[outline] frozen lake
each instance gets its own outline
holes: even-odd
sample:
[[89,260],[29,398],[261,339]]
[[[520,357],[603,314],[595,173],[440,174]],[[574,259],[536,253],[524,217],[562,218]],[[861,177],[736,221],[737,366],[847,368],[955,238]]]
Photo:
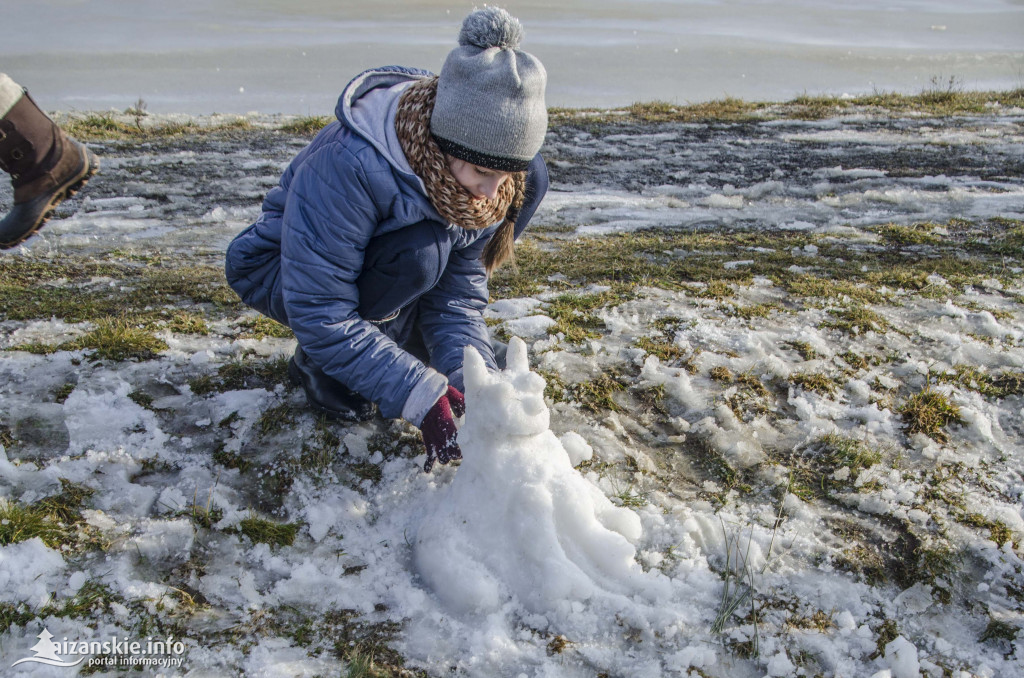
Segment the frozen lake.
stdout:
[[[952,78],[965,89],[1007,89],[1024,86],[1024,2],[1017,0],[867,0],[856,4],[829,0],[565,0],[557,3],[523,0],[506,6],[523,21],[527,33],[523,47],[541,58],[550,72],[549,104],[556,106],[617,106],[654,99],[683,103],[733,96],[758,100],[785,100],[801,94],[860,94],[880,90],[914,93]],[[6,0],[0,34],[0,68],[29,88],[46,109],[123,110],[142,97],[152,112],[328,114],[345,82],[364,68],[395,63],[437,70],[454,42],[461,19],[473,6],[469,3],[435,0],[363,2],[316,0],[183,0],[178,2],[95,0],[35,0],[31,3]]]

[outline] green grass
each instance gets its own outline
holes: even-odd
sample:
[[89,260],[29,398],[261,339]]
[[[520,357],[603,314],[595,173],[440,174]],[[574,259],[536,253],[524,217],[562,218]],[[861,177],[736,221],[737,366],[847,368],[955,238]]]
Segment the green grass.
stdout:
[[[0,320],[24,320],[57,318],[69,322],[95,321],[119,317],[132,317],[140,321],[188,322],[178,314],[186,310],[194,316],[201,308],[226,313],[241,310],[241,302],[225,281],[222,266],[192,264],[176,267],[161,265],[142,265],[134,261],[115,261],[101,264],[83,257],[68,256],[57,262],[26,261],[20,258],[0,260]],[[94,278],[112,278],[118,284],[96,283]]]
[[795,276],[786,276],[775,281],[792,295],[798,297],[809,297],[829,299],[848,299],[854,302],[877,304],[885,303],[889,298],[873,288],[853,280],[845,280],[806,274],[802,274]]
[[810,343],[805,341],[790,341],[785,343],[785,345],[795,350],[800,355],[803,360],[807,361],[814,360],[820,356]]
[[171,317],[166,323],[167,329],[177,334],[191,334],[203,336],[208,336],[210,332],[209,326],[205,318],[198,314],[185,311],[178,311],[173,313]]
[[262,414],[256,425],[256,429],[260,438],[278,434],[291,427],[295,424],[295,418],[298,412],[293,406],[287,403],[284,403],[265,410]]
[[26,506],[19,503],[0,499],[0,545],[7,545],[17,543],[39,537],[47,546],[58,549],[67,537],[67,530],[49,513],[36,507]]
[[673,342],[642,336],[635,341],[635,345],[649,354],[657,357],[660,361],[669,365],[675,364],[681,361],[686,357],[687,353]]
[[906,226],[890,223],[875,227],[871,229],[882,237],[888,243],[895,246],[933,245],[940,243],[940,238],[933,233],[937,225],[930,222],[921,222]]
[[1024,394],[1024,372],[1006,371],[995,373],[983,371],[974,365],[958,364],[953,366],[953,372],[946,372],[936,375],[936,380],[941,383],[951,384],[977,392],[984,396],[999,399],[1014,395]]
[[287,373],[288,358],[281,357],[267,360],[235,360],[219,367],[216,375],[204,375],[188,380],[189,386],[195,395],[206,395],[211,393],[260,388],[271,390],[278,384],[290,384]]
[[567,293],[558,296],[546,303],[545,309],[548,316],[555,320],[555,324],[548,329],[549,334],[562,333],[569,343],[579,344],[591,339],[601,338],[600,330],[604,328],[604,323],[592,312],[597,309],[612,307],[636,296],[628,290],[619,285],[618,288],[597,293],[579,295]]
[[790,376],[789,382],[804,389],[828,396],[833,396],[837,390],[837,386],[835,380],[825,375],[818,373],[795,373]]
[[886,319],[876,312],[861,306],[855,306],[846,308],[828,310],[833,319],[822,322],[820,327],[837,329],[855,336],[871,331],[883,334],[889,330],[890,325]]
[[117,361],[130,360],[148,360],[157,357],[158,353],[167,349],[167,344],[153,335],[150,331],[133,319],[121,317],[97,320],[94,328],[84,335],[59,347],[63,350],[90,350],[93,358]]
[[945,429],[948,425],[962,422],[959,408],[944,395],[929,387],[909,397],[897,410],[907,425],[907,434],[922,433],[942,444],[949,441],[949,436]]
[[241,331],[237,338],[249,338],[259,340],[269,337],[276,338],[293,338],[294,335],[290,328],[268,317],[261,315],[246,318],[237,325]]
[[[641,231],[593,237],[560,237],[529,234],[517,244],[517,266],[500,269],[492,279],[491,290],[496,299],[534,295],[546,289],[543,282],[556,275],[567,279],[560,286],[608,285],[623,291],[645,286],[722,300],[733,296],[738,286],[749,285],[756,275],[768,278],[791,295],[786,305],[822,306],[822,299],[856,305],[893,303],[896,289],[927,291],[947,295],[991,276],[1012,284],[1013,277],[1007,269],[1008,257],[1000,249],[997,235],[1007,228],[992,222],[971,225],[952,220],[945,224],[934,224],[934,228],[957,230],[971,243],[943,238],[932,244],[909,248],[868,246],[834,237],[827,240],[801,232],[781,231]],[[773,304],[732,309],[734,315],[758,317],[777,309]],[[952,288],[931,285],[927,279],[934,274],[945,278]],[[752,260],[749,266],[725,269],[725,263],[739,259]],[[800,254],[808,244],[817,244],[820,256],[811,257]],[[796,275],[790,269],[795,265],[806,270]],[[922,256],[921,247],[927,248],[927,256]]]
[[827,469],[835,470],[841,467],[849,468],[851,472],[851,479],[855,480],[861,471],[881,462],[882,454],[861,441],[834,433],[830,433],[819,439],[820,455]]
[[0,499],[0,545],[7,545],[39,537],[48,547],[59,549],[99,544],[89,529],[78,529],[83,521],[81,512],[86,502],[95,493],[91,488],[60,478],[60,490],[29,504]]
[[862,111],[900,116],[910,113],[942,117],[990,112],[993,105],[1004,107],[1024,107],[1024,88],[1005,91],[964,91],[956,84],[933,82],[930,86],[915,94],[877,92],[853,97],[804,94],[784,103],[750,102],[730,97],[707,102],[678,104],[662,101],[640,102],[619,109],[579,109],[549,108],[549,118],[554,128],[564,125],[651,122],[688,122],[766,120],[779,119],[816,120]]
[[604,411],[623,412],[623,407],[618,404],[613,397],[615,393],[623,391],[627,388],[612,376],[607,374],[603,374],[590,381],[575,383],[566,387],[566,394],[568,398],[579,403],[584,410],[593,413],[600,413]]
[[299,523],[278,523],[260,518],[255,515],[251,515],[239,522],[239,531],[254,543],[262,543],[277,547],[291,546],[294,541],[300,527]]
[[129,109],[124,116],[108,112],[98,113],[89,113],[83,116],[63,116],[57,120],[66,133],[80,141],[120,141],[127,140],[148,141],[186,136],[206,136],[217,133],[244,131],[253,129],[253,123],[243,118],[226,119],[210,125],[200,125],[193,121],[179,122],[168,121],[143,124],[146,113]]
[[309,137],[316,135],[321,129],[334,120],[336,118],[325,116],[303,116],[280,126],[279,129],[286,133]]

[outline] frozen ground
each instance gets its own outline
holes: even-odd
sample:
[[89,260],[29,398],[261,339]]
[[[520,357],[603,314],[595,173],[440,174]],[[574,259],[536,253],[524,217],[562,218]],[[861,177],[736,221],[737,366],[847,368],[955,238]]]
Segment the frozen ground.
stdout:
[[[6,502],[0,550],[0,663],[8,675],[67,675],[77,670],[30,662],[44,627],[58,641],[175,637],[185,643],[181,667],[161,670],[164,675],[350,675],[371,657],[382,675],[967,677],[1024,675],[1024,512],[1024,112],[966,118],[893,120],[861,114],[815,122],[573,124],[552,130],[545,150],[554,183],[515,271],[498,275],[489,316],[496,337],[523,337],[525,353],[507,374],[470,379],[462,465],[424,474],[415,430],[380,419],[351,427],[317,421],[282,374],[294,340],[239,306],[219,279],[223,248],[257,213],[261,197],[305,139],[263,126],[185,138],[95,142],[104,170],[35,240],[0,259],[0,491]],[[21,540],[25,514],[60,516],[66,527]],[[115,352],[109,336],[132,329],[135,338]]]
[[[968,90],[1009,89],[1024,85],[1024,9],[1017,0],[867,0],[771,0],[518,0],[507,8],[521,19],[527,32],[523,47],[549,67],[548,106],[624,106],[636,101],[699,102],[730,96],[751,100],[784,100],[803,94],[861,94],[882,91],[912,92],[954,75]],[[35,0],[8,4],[0,31],[0,68],[31,90],[42,105],[63,110],[121,110],[143,98],[154,112],[329,114],[349,77],[365,69],[395,63],[437,71],[454,43],[460,21],[474,3],[451,0],[380,0],[370,3],[311,0],[179,0],[170,6],[160,0],[136,0],[128,6],[120,0]]]

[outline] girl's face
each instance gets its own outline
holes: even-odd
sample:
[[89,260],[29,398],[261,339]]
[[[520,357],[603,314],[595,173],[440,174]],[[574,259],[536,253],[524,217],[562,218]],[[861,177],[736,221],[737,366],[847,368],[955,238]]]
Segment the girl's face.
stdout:
[[450,171],[460,185],[476,200],[488,199],[493,200],[497,197],[498,190],[512,174],[482,167],[451,156],[447,156]]

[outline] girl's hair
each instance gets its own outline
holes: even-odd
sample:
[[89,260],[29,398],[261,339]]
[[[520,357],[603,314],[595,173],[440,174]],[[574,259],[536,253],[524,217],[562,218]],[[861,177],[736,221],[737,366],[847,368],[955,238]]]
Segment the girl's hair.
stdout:
[[505,262],[513,258],[516,219],[525,200],[525,172],[512,173],[510,179],[502,183],[494,200],[474,200],[451,174],[446,158],[430,132],[430,118],[436,96],[437,78],[432,76],[414,83],[401,96],[396,117],[395,127],[403,151],[413,170],[424,183],[428,199],[442,217],[465,229],[480,230],[501,222],[485,247],[482,257],[489,275]]

